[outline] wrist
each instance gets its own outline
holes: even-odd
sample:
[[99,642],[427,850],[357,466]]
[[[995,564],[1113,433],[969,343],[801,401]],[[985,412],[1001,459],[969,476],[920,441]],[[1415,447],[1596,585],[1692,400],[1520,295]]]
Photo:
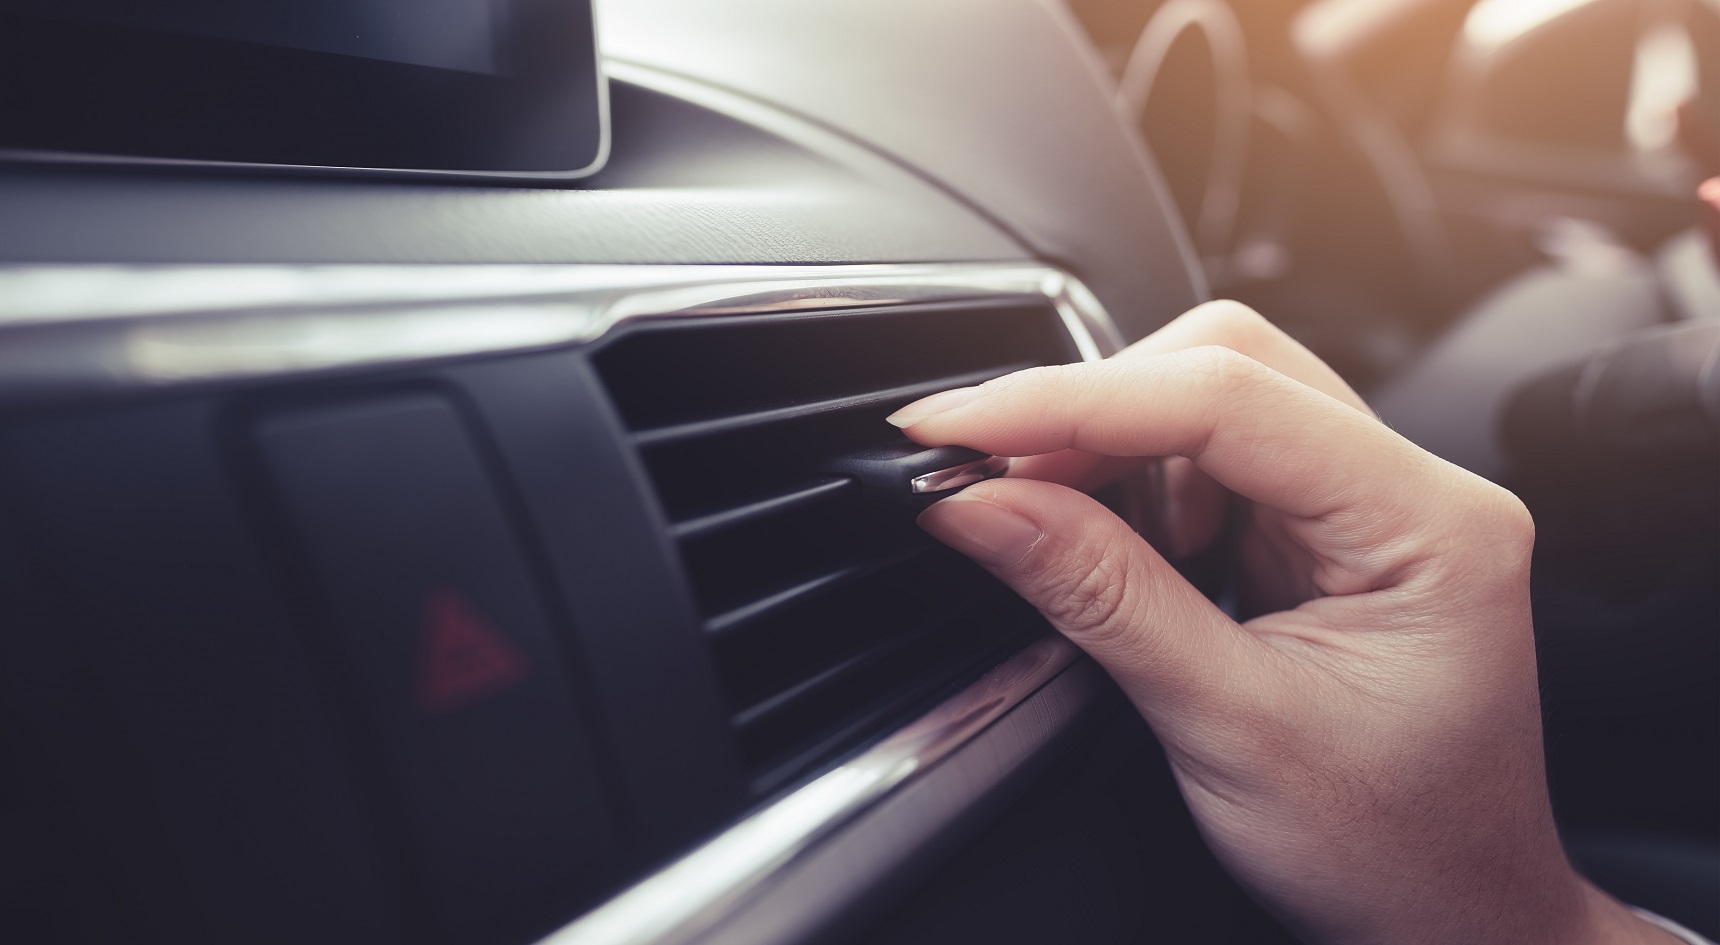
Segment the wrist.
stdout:
[[[1537,887],[1540,892],[1495,903],[1491,909],[1467,910],[1436,930],[1429,925],[1420,926],[1418,933],[1377,937],[1373,941],[1431,942],[1446,943],[1486,941],[1549,945],[1688,945],[1685,941],[1598,888],[1567,865],[1556,877],[1550,875]],[[1493,918],[1475,920],[1490,913]]]
[[1584,891],[1585,919],[1581,935],[1571,940],[1586,945],[1684,945],[1686,940],[1665,927],[1640,915],[1637,911],[1622,903],[1585,880],[1580,880]]

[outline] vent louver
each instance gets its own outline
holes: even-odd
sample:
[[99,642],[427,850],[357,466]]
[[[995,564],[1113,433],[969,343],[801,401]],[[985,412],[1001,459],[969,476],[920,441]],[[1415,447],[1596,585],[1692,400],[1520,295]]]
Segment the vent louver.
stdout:
[[651,478],[696,600],[729,708],[738,751],[759,790],[767,790],[816,760],[860,742],[1044,627],[1037,617],[989,576],[919,532],[910,510],[864,503],[856,483],[828,471],[833,458],[905,440],[882,418],[913,399],[1035,365],[1071,361],[1076,355],[1053,309],[1041,298],[1015,302],[951,303],[797,315],[709,317],[638,324],[605,343],[594,360]]

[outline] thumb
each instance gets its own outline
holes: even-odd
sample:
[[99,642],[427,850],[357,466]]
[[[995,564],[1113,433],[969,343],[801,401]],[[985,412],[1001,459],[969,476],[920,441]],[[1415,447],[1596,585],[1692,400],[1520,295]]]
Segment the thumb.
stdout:
[[1152,722],[1168,722],[1211,701],[1253,653],[1247,633],[1195,589],[1126,524],[1091,497],[1057,484],[1023,479],[1002,479],[978,484],[923,511],[918,522],[931,535],[985,567],[1040,610],[1053,626],[1096,660],[1112,676]]

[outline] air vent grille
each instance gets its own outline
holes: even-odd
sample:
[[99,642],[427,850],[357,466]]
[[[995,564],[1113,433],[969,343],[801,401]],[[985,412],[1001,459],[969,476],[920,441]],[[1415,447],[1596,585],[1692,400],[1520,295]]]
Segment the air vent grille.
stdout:
[[731,716],[738,752],[762,791],[819,759],[857,743],[1043,627],[1036,616],[980,569],[928,539],[914,524],[911,509],[869,506],[854,482],[828,471],[834,458],[903,440],[882,418],[914,398],[1035,365],[1070,361],[1076,354],[1055,313],[1043,299],[1027,298],[796,315],[715,317],[642,323],[607,342],[594,359],[650,476],[697,602]]

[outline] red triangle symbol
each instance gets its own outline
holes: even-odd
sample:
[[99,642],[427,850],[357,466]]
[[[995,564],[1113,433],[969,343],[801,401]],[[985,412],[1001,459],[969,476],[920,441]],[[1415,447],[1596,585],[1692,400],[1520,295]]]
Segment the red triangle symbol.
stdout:
[[415,695],[419,709],[434,713],[444,712],[512,686],[527,674],[528,666],[523,652],[495,628],[460,593],[447,588],[435,590],[427,597]]

